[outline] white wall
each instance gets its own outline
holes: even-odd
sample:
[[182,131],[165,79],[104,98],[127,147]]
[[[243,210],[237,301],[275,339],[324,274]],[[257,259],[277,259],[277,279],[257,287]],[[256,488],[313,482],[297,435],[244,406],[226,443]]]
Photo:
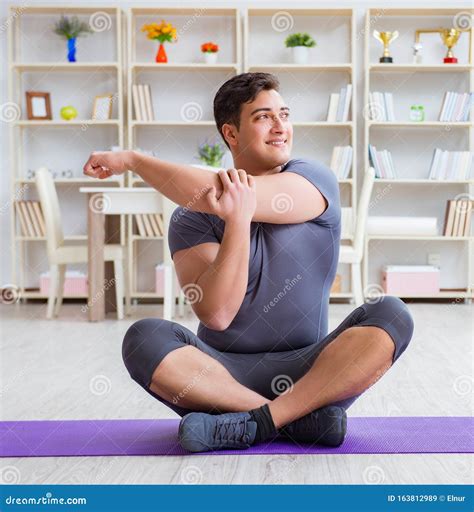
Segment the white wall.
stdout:
[[[0,122],[1,159],[0,190],[0,227],[1,231],[0,274],[0,285],[11,281],[10,245],[11,241],[9,220],[10,184],[10,157],[8,143],[8,123]],[[302,7],[355,7],[357,15],[357,31],[362,34],[366,9],[372,7],[395,7],[394,1],[386,1],[370,2],[366,1],[350,2],[320,2],[294,1],[290,2],[270,1],[256,1],[202,2],[181,0],[178,5],[199,8],[222,6],[243,8],[248,7],[266,7],[280,9]],[[7,63],[7,35],[6,28],[9,3],[1,0],[1,8],[0,37],[1,51],[0,58],[3,63]],[[357,56],[357,69],[359,73],[357,78],[358,106],[359,112],[363,103],[363,46],[364,40],[362,36],[358,39]],[[440,7],[453,8],[453,4],[449,1],[439,2],[419,0],[415,3],[411,1],[397,1],[395,6],[424,7]],[[6,66],[3,66],[0,82],[0,106],[7,102],[7,81]],[[363,142],[363,123],[359,121],[358,134],[358,146],[359,174],[362,167],[364,151]],[[413,205],[413,197],[407,196],[404,203],[400,202],[391,206],[392,210],[403,212],[410,209]],[[116,6],[117,2],[104,0],[100,2],[78,2],[74,5],[104,5]],[[59,2],[51,1],[45,2],[30,0],[25,5],[48,4],[55,4],[62,5],[66,4],[63,0]],[[171,2],[143,2],[137,4],[144,6],[162,6],[171,5]],[[472,3],[468,1],[456,2],[455,7],[464,8],[472,7]],[[129,7],[138,5],[131,2],[120,2],[120,6],[125,10]],[[18,6],[24,5],[24,2],[17,2]],[[84,160],[89,155],[84,154]],[[457,265],[455,260],[452,265]]]

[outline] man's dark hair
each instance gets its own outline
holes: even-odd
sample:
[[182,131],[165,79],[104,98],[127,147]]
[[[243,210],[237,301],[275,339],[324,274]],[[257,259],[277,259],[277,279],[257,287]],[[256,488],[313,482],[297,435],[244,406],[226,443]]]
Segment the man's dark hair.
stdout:
[[240,117],[242,104],[252,102],[262,90],[274,90],[279,91],[279,79],[274,75],[269,73],[257,72],[252,73],[243,73],[236,76],[225,82],[218,91],[214,99],[214,116],[218,131],[228,147],[230,146],[225,139],[222,132],[222,126],[227,123],[235,125],[239,130],[240,124]]

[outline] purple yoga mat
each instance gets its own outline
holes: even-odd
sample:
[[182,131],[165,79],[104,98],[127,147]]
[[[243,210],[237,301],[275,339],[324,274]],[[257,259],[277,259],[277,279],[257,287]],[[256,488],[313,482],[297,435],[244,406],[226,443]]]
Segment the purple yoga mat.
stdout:
[[[0,457],[85,456],[132,455],[194,455],[182,449],[178,443],[177,434],[179,419],[156,420],[93,420],[61,421],[10,421],[0,422]],[[246,450],[226,450],[212,452],[219,455],[240,454],[343,454],[412,453],[473,453],[473,419],[468,417],[348,417],[348,431],[344,443],[338,448],[295,444],[281,438],[254,446]]]

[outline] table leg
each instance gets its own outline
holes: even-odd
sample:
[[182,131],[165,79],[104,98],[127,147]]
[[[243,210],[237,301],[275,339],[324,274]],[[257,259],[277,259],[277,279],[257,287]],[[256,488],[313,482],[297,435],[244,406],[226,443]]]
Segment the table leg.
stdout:
[[93,199],[99,194],[89,194],[88,198],[88,279],[89,283],[88,304],[89,321],[103,321],[105,317],[104,284],[104,248],[105,226],[105,216],[102,212],[90,205],[98,202]]

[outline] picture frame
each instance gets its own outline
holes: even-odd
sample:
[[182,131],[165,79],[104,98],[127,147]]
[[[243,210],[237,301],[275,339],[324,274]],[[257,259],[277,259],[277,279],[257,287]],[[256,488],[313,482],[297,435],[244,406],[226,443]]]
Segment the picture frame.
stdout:
[[52,120],[52,116],[50,94],[49,92],[26,91],[27,115],[28,120]]
[[106,95],[99,95],[94,98],[94,102],[92,116],[92,120],[107,120],[111,119],[112,111],[112,102],[113,94],[108,94]]

